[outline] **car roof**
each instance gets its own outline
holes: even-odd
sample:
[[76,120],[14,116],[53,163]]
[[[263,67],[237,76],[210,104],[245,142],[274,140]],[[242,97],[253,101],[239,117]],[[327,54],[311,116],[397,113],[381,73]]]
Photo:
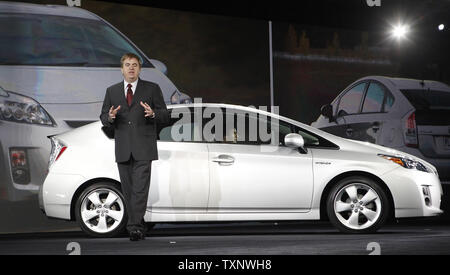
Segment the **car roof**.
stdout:
[[52,15],[61,16],[74,17],[95,20],[102,20],[98,16],[86,10],[80,8],[74,7],[70,7],[62,5],[45,5],[29,3],[15,2],[6,2],[0,1],[0,13],[16,13],[33,14]]
[[275,114],[266,111],[250,107],[246,107],[241,105],[228,104],[224,103],[190,103],[188,104],[178,104],[168,105],[167,107],[170,109],[186,108],[199,107],[223,108],[227,108],[240,110],[246,112],[255,112],[267,115],[273,116]]
[[190,103],[188,104],[179,104],[167,105],[168,110],[169,109],[194,108],[206,107],[215,108],[224,108],[233,109],[245,112],[252,112],[267,116],[275,117],[275,118],[289,122],[309,129],[310,128],[317,129],[299,121],[286,117],[280,115],[276,113],[272,113],[261,109],[257,109],[256,107],[246,107],[241,105],[237,105],[221,103]]
[[383,83],[388,82],[400,90],[407,89],[418,89],[429,88],[435,90],[446,91],[450,91],[450,87],[444,83],[438,81],[430,80],[411,79],[407,78],[398,78],[383,76],[368,76],[359,80],[363,80],[372,79],[377,80]]
[[241,105],[237,105],[222,103],[199,103],[193,102],[195,103],[183,104],[179,104],[167,105],[167,108],[174,110],[174,109],[202,107],[228,108],[239,110],[245,112],[255,112],[266,116],[270,116],[279,120],[287,122],[300,127],[304,129],[320,135],[325,138],[334,139],[338,137],[317,128],[311,126],[299,121],[286,117],[280,115],[276,113],[273,113],[252,107],[246,107]]

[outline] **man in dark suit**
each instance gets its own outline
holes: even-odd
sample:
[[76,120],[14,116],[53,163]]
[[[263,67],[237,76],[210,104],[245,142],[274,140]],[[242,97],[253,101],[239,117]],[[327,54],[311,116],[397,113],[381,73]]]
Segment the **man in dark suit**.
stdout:
[[130,240],[135,241],[145,239],[145,226],[143,219],[146,211],[151,175],[151,162],[158,159],[156,124],[168,121],[169,117],[161,90],[158,84],[139,79],[142,62],[136,54],[128,53],[121,58],[121,70],[125,80],[107,88],[100,117],[103,125],[114,130],[115,146],[115,154],[128,216],[127,229],[130,235]]

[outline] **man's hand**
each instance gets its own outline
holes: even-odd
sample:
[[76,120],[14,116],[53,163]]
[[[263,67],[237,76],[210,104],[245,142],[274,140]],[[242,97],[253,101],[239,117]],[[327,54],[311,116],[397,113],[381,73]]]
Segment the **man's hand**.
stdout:
[[145,113],[145,117],[154,117],[154,113],[155,114],[151,108],[147,103],[142,103],[144,102],[140,101],[140,105],[144,108]]
[[120,105],[115,109],[114,110],[114,106],[111,106],[110,110],[109,111],[109,119],[110,121],[114,120],[116,116],[118,111],[119,111],[121,107]]

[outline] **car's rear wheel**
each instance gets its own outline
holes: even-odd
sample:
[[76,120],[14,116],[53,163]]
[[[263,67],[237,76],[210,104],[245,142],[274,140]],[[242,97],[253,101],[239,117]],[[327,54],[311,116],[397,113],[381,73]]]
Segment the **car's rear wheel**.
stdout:
[[124,199],[120,189],[115,184],[109,183],[98,183],[88,187],[82,192],[77,201],[75,207],[75,212],[76,218],[82,230],[88,234],[95,237],[114,237],[125,231],[127,220],[126,208]]
[[364,177],[350,177],[342,180],[335,185],[330,192],[327,201],[327,210],[328,216],[332,224],[342,232],[349,233],[369,233],[376,232],[386,221],[390,212],[389,200],[387,194],[379,184],[371,179]]

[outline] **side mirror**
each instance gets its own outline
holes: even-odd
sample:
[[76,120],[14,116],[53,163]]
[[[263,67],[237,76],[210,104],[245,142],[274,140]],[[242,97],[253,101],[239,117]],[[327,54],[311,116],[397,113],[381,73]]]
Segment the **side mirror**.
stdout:
[[285,136],[284,141],[286,146],[292,148],[296,148],[298,149],[300,153],[305,154],[307,153],[307,150],[304,145],[304,140],[302,136],[298,134],[294,133],[290,133]]
[[328,118],[330,123],[331,122],[334,121],[333,116],[333,109],[331,105],[329,104],[325,104],[327,105],[323,105],[320,110],[321,115],[322,115]]

